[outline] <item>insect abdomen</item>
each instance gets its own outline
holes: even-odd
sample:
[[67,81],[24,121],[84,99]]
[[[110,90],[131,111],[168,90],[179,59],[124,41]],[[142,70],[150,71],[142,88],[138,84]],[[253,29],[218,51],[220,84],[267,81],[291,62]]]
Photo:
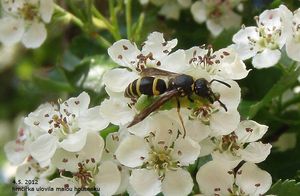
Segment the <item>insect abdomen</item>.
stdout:
[[134,98],[139,97],[143,94],[148,96],[159,95],[165,92],[167,88],[165,81],[161,79],[153,77],[142,77],[140,78],[135,80],[131,83],[128,86],[125,91],[125,96],[130,98]]

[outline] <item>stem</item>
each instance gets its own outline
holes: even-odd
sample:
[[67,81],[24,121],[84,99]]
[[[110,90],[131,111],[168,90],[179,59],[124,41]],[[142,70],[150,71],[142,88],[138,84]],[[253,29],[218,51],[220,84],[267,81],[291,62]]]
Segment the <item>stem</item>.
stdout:
[[87,7],[87,9],[88,21],[91,26],[92,23],[92,9],[93,1],[91,0],[85,0]]
[[131,0],[127,0],[126,2],[125,0],[126,8],[126,19],[127,33],[127,37],[130,41],[131,39],[131,25],[132,21],[131,16],[131,6],[132,2]]
[[285,102],[282,107],[283,108],[285,109],[291,105],[295,104],[300,103],[300,94],[299,94],[295,96],[291,99]]
[[141,36],[139,35],[141,35],[141,31],[143,26],[145,17],[145,13],[141,13],[137,22],[136,28],[135,28],[133,33],[132,33],[135,40],[133,41],[138,42],[139,42]]
[[112,23],[112,24],[114,28],[114,32],[116,33],[116,38],[114,39],[118,40],[122,38],[121,37],[119,27],[117,18],[115,9],[114,5],[114,1],[116,0],[110,0],[108,1],[109,3],[109,10]]
[[121,38],[114,26],[99,12],[96,7],[93,6],[92,9],[93,14],[106,25],[108,31],[111,33],[115,40],[119,40]]
[[93,36],[103,47],[107,48],[111,46],[112,44],[106,39],[102,36],[98,34],[96,34]]
[[55,7],[56,11],[57,11],[62,14],[64,14],[66,18],[67,18],[79,27],[83,29],[84,25],[84,24],[81,19],[80,19],[71,13],[67,11],[63,8],[56,4],[55,3]]

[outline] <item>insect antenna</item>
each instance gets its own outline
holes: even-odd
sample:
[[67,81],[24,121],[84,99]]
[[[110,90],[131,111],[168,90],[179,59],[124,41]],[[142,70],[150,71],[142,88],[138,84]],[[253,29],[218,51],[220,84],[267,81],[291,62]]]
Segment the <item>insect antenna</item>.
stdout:
[[221,106],[222,107],[224,108],[227,113],[228,110],[225,104],[218,99],[217,100]]
[[208,83],[211,84],[213,83],[211,82],[218,82],[230,88],[232,87],[227,83],[223,81],[215,79],[212,80]]

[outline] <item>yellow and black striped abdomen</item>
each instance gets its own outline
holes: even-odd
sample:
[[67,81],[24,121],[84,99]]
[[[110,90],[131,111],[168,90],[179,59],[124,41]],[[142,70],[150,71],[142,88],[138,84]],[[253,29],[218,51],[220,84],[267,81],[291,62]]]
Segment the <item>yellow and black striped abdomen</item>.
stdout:
[[137,98],[141,96],[142,94],[150,96],[163,94],[167,89],[167,86],[165,81],[161,79],[153,77],[142,77],[140,78],[135,80],[131,83],[128,86],[125,91],[125,97],[133,98]]

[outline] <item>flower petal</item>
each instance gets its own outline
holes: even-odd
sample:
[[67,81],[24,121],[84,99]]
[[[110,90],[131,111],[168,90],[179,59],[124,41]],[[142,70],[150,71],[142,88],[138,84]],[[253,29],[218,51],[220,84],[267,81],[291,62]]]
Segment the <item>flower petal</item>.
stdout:
[[103,81],[107,88],[108,87],[111,91],[118,92],[125,92],[126,87],[132,82],[136,79],[138,78],[138,74],[134,72],[131,72],[126,69],[117,69],[119,68],[111,70],[110,70],[105,73],[103,77]]
[[212,157],[214,161],[221,162],[221,163],[225,162],[231,167],[229,168],[234,168],[242,161],[242,157],[241,159],[240,157],[235,155],[230,152],[226,151],[222,152],[217,151],[213,151],[211,154]]
[[253,142],[258,140],[262,138],[265,133],[267,132],[268,128],[268,126],[264,125],[262,125],[254,121],[250,120],[246,120],[240,122],[236,131],[235,132],[238,138],[238,142],[243,143],[249,142]]
[[86,144],[87,132],[88,134],[87,130],[82,129],[78,131],[77,132],[72,134],[68,134],[66,138],[64,139],[59,143],[60,147],[61,147],[67,151],[72,152],[77,152],[81,150],[84,146]]
[[215,161],[211,161],[200,167],[200,168],[196,175],[196,179],[198,183],[199,187],[201,191],[204,195],[216,195],[214,194],[223,195],[229,195],[231,194],[227,191],[233,188],[232,187],[234,182],[234,177],[232,172],[228,172],[232,170],[230,166],[223,162]]
[[215,20],[209,19],[206,21],[206,25],[208,29],[212,34],[212,35],[216,37],[217,36],[224,30],[224,27]]
[[183,50],[177,50],[169,55],[165,58],[161,60],[161,66],[158,68],[165,70],[177,73],[185,72],[183,71],[190,67],[188,65],[186,62],[185,51]]
[[78,164],[80,161],[77,156],[76,153],[67,151],[61,148],[58,148],[55,153],[51,159],[51,162],[57,169],[64,170],[72,172],[78,172]]
[[265,160],[270,153],[270,151],[272,147],[272,145],[268,143],[269,144],[264,144],[261,142],[252,142],[244,149],[239,149],[239,151],[238,151],[243,159],[246,161],[254,163],[259,163]]
[[193,16],[195,21],[198,23],[203,23],[207,18],[206,7],[202,1],[198,1],[194,3],[191,7],[191,12]]
[[32,180],[36,178],[38,174],[35,168],[34,169],[30,163],[26,163],[22,165],[17,168],[16,175],[16,179],[15,179],[17,183],[20,179],[21,184],[24,184],[25,186],[25,181],[28,180]]
[[130,42],[131,41],[123,39],[116,42],[110,47],[108,49],[108,53],[110,57],[113,61],[119,65],[126,67],[133,69],[132,70],[136,68],[137,60],[137,56],[141,53],[135,44]]
[[162,183],[162,193],[167,196],[178,196],[187,195],[192,191],[193,185],[193,180],[191,176],[190,177],[190,173],[182,169],[179,169],[175,171],[168,171],[166,172],[165,177]]
[[11,164],[16,165],[18,165],[22,163],[29,154],[28,150],[27,150],[23,144],[19,144],[17,141],[13,140],[14,141],[11,141],[6,144],[5,143],[4,150],[6,155]]
[[143,163],[144,159],[148,159],[148,152],[147,143],[143,140],[145,139],[135,136],[129,136],[123,140],[120,144],[115,153],[116,157],[120,162],[122,164],[129,167],[133,167],[141,166]]
[[159,60],[160,60],[164,57],[166,57],[177,44],[177,39],[175,39],[168,41],[165,40],[162,33],[156,32],[152,32],[154,33],[149,34],[146,41],[143,43],[145,44],[142,49],[142,51],[144,55],[148,55],[150,53],[152,54],[154,59]]
[[294,60],[296,61],[300,61],[300,57],[299,53],[300,49],[300,42],[298,40],[294,39],[289,39],[286,43],[286,50],[288,57],[289,57]]
[[23,38],[22,39],[22,43],[23,43],[25,47],[30,48],[37,48],[41,46],[41,45],[45,40],[47,36],[47,32],[44,24],[42,23],[32,23],[29,28],[24,34]]
[[93,161],[97,163],[100,162],[102,154],[104,147],[104,141],[102,137],[97,133],[92,132],[87,135],[86,143],[84,147],[79,152],[75,153],[78,154],[78,159],[83,160],[89,160],[93,159]]
[[68,111],[68,113],[75,114],[76,117],[78,117],[82,114],[80,113],[86,112],[86,111],[88,108],[90,102],[90,98],[88,94],[86,92],[82,92],[79,96],[70,98],[62,103],[61,105],[60,103],[60,110],[63,115],[66,112],[64,111]]
[[230,133],[236,129],[240,121],[240,116],[238,111],[236,110],[230,110],[226,112],[220,111],[213,114],[212,115],[210,121],[210,126],[212,130],[211,134],[209,135],[213,136],[216,136],[225,135]]
[[69,196],[73,196],[76,194],[75,187],[77,188],[81,188],[78,186],[77,187],[75,183],[72,179],[66,178],[56,178],[49,182],[48,186],[52,187],[55,190],[53,191],[44,191],[43,190],[42,195],[51,196],[57,195],[60,196],[65,196],[63,195]]
[[208,137],[209,133],[210,135],[211,130],[209,126],[204,124],[200,121],[196,120],[187,120],[185,123],[186,130],[187,132],[187,136],[191,138],[195,141],[199,142],[203,140]]
[[11,17],[5,17],[0,19],[0,41],[5,45],[12,45],[20,41],[21,40],[24,33],[24,24],[23,20],[19,20]]
[[[246,67],[244,63],[241,59],[236,51],[232,48],[226,47],[228,48],[222,49],[220,50],[215,53],[214,54],[221,58],[220,61],[221,62],[220,64],[219,73],[217,73],[223,77],[230,79],[237,80],[245,78],[248,75],[249,71],[250,70],[246,70]],[[224,55],[224,52],[226,52],[230,55]]]
[[[237,82],[236,82],[232,80],[228,80],[216,78],[230,85],[230,88],[218,82],[213,82],[211,86],[213,92],[220,94],[220,101],[225,105],[228,110],[236,110],[240,102],[241,96],[241,90]],[[225,111],[223,108],[220,110]],[[218,104],[219,106],[219,103],[215,103]]]
[[258,168],[255,164],[246,162],[239,170],[237,173],[236,179],[236,183],[245,193],[250,195],[257,196],[262,195],[268,191],[272,184],[272,179],[271,175],[267,172]]
[[41,0],[40,2],[40,6],[39,11],[44,22],[49,23],[51,19],[54,9],[54,4],[53,0]]
[[266,48],[263,52],[259,53],[255,56],[253,57],[252,62],[253,66],[258,69],[264,68],[268,68],[273,66],[279,62],[281,56],[281,52],[278,50],[273,50]]
[[105,99],[101,104],[100,112],[103,118],[116,125],[124,125],[131,121],[133,118],[135,114],[135,112],[131,109],[129,107],[127,103],[128,100],[123,98],[117,99],[119,98],[114,98],[110,97],[109,99]]
[[81,114],[79,119],[78,120],[78,126],[83,129],[85,129],[89,131],[99,131],[107,127],[109,123],[108,120],[105,119],[101,116],[100,111],[100,106],[96,106],[87,110],[82,113]]
[[100,195],[107,196],[113,195],[117,191],[119,186],[120,186],[121,180],[121,175],[116,164],[115,164],[111,161],[106,161],[99,166],[99,171],[97,175],[95,176],[95,180],[96,186],[100,188]]
[[188,166],[189,164],[193,164],[198,157],[200,153],[200,145],[196,142],[191,139],[192,138],[185,137],[185,139],[180,138],[176,140],[174,145],[172,153],[172,157],[180,162],[180,164],[184,166]]
[[178,20],[180,15],[180,9],[181,9],[177,2],[171,1],[166,2],[168,3],[163,4],[163,5],[160,10],[159,13],[159,14],[164,16],[168,19],[171,19]]
[[57,138],[51,135],[47,134],[44,134],[39,137],[32,143],[29,146],[29,151],[33,158],[39,162],[44,162],[50,160],[54,154],[56,150],[58,143]]
[[159,176],[153,170],[141,169],[136,169],[134,170],[133,170],[131,175],[129,179],[130,183],[132,187],[136,192],[137,194],[145,196],[152,196],[158,194],[161,190],[161,181],[159,180]]

